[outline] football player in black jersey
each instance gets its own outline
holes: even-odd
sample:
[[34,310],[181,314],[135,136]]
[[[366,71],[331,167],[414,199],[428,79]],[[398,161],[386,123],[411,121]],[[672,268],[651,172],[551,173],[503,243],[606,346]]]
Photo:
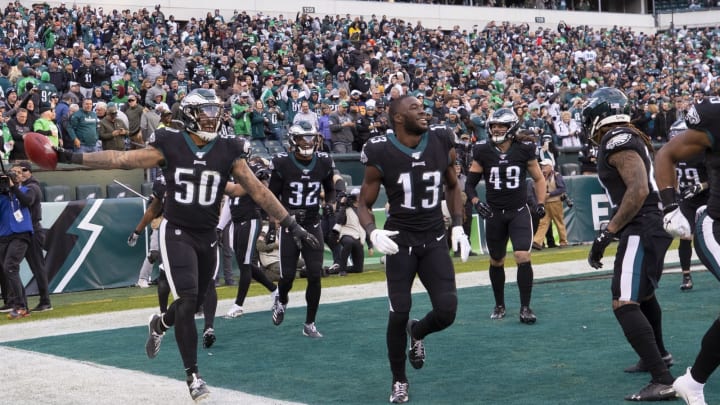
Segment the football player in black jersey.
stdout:
[[[288,131],[291,152],[276,154],[272,160],[272,172],[269,185],[270,191],[276,195],[296,220],[320,241],[324,240],[320,225],[320,213],[321,199],[320,194],[324,191],[326,201],[335,201],[335,194],[333,177],[335,164],[329,154],[319,151],[322,144],[322,137],[310,123],[302,122],[290,127]],[[292,287],[295,278],[297,261],[301,253],[306,264],[307,276],[307,287],[305,296],[307,305],[303,335],[313,338],[321,338],[322,334],[316,328],[315,321],[321,294],[321,283],[324,248],[320,246],[299,245],[295,243],[289,229],[283,225],[281,229],[279,242],[280,254],[281,277],[278,284],[278,294],[273,305],[272,320],[275,325],[279,325],[283,322],[285,310],[289,299],[288,294]]]
[[[677,162],[676,167],[677,182],[681,196],[679,203],[681,212],[689,222],[690,229],[694,231],[696,212],[698,208],[707,204],[708,196],[708,178],[704,152],[685,161]],[[692,251],[692,235],[681,237],[678,251],[682,272],[681,291],[693,289],[693,283],[690,270]],[[682,119],[675,122],[671,127],[668,134],[669,140],[688,128],[683,119]]]
[[611,286],[613,311],[628,341],[640,358],[637,364],[627,368],[626,372],[650,371],[652,378],[651,382],[636,393],[626,396],[627,401],[653,401],[671,399],[675,394],[672,385],[674,379],[667,368],[672,364],[672,355],[664,348],[662,328],[662,311],[654,292],[662,274],[664,258],[672,239],[663,228],[657,188],[652,177],[652,145],[649,137],[630,123],[630,102],[623,92],[614,88],[600,88],[591,94],[582,111],[583,122],[589,138],[599,146],[597,158],[598,177],[607,194],[611,209],[610,221],[593,242],[588,259],[590,266],[597,269],[602,267],[601,259],[606,248],[613,239],[619,238]]
[[[262,212],[260,208],[250,196],[246,195],[241,197],[233,197],[223,209],[220,221],[223,225],[223,217],[229,214],[233,224],[231,245],[240,269],[240,277],[235,301],[227,313],[227,317],[232,318],[243,316],[243,304],[253,278],[274,294],[277,290],[276,286],[257,265],[257,254],[256,243],[262,227]],[[258,156],[253,156],[248,160],[248,164],[259,180],[265,183],[269,181],[271,171],[269,167],[269,162]]]
[[[470,250],[470,244],[463,230],[463,204],[454,166],[456,159],[453,132],[444,126],[430,127],[421,102],[413,96],[403,96],[390,103],[389,117],[394,133],[371,138],[364,146],[360,159],[366,167],[359,197],[358,218],[378,252],[387,255],[385,263],[390,310],[386,336],[390,366],[393,378],[390,403],[403,403],[408,401],[408,382],[405,367],[407,341],[410,337],[409,361],[414,368],[419,369],[424,365],[425,351],[423,339],[429,334],[443,330],[454,322],[457,308],[457,295],[453,263],[449,254],[441,203],[445,199],[452,218],[451,240],[454,250],[460,250],[463,262],[467,260]],[[420,320],[410,319],[411,301],[411,288],[416,275],[427,289],[433,309]],[[376,229],[371,211],[382,184],[385,188],[389,205],[389,215],[383,229]]]
[[[708,97],[690,107],[685,117],[688,129],[673,138],[658,151],[655,160],[656,170],[655,175],[665,213],[664,224],[667,231],[676,236],[686,236],[690,233],[689,224],[678,208],[676,186],[677,179],[674,169],[678,163],[704,153],[709,179],[709,195],[706,207],[701,207],[697,212],[694,242],[696,252],[701,261],[716,278],[720,279],[720,250],[718,246],[720,239],[720,147],[717,140],[720,135],[720,97]],[[691,368],[682,376],[676,379],[673,386],[680,398],[684,399],[687,404],[705,404],[703,387],[720,364],[720,319],[716,318],[703,337],[700,350]]]
[[[546,183],[536,157],[536,146],[534,138],[516,135],[520,120],[512,110],[503,108],[496,111],[486,121],[489,139],[478,142],[473,149],[473,157],[466,185],[466,193],[480,216],[486,220],[485,228],[490,260],[489,274],[496,304],[491,315],[491,319],[503,319],[506,312],[504,295],[505,277],[504,264],[508,240],[512,242],[515,260],[517,264],[517,281],[520,297],[520,309],[519,318],[522,323],[531,324],[536,323],[536,316],[530,307],[533,282],[533,271],[531,263],[531,248],[534,234],[530,209],[527,204],[527,174],[534,180],[534,189],[538,201],[534,209],[539,219],[545,215],[544,201],[546,196]],[[485,178],[486,190],[486,202],[482,202],[477,196],[476,187],[481,178]]]
[[302,228],[268,189],[255,176],[248,166],[246,160],[250,152],[250,145],[241,137],[216,135],[223,111],[223,104],[212,89],[195,89],[183,99],[180,107],[185,129],[180,130],[169,127],[157,129],[147,148],[128,151],[103,151],[91,153],[78,153],[58,148],[58,162],[72,163],[100,169],[125,169],[162,167],[167,183],[164,219],[159,228],[161,257],[172,292],[176,298],[165,314],[150,316],[146,353],[152,359],[158,354],[165,331],[174,325],[176,340],[184,365],[191,397],[197,401],[209,395],[209,389],[198,373],[197,356],[197,333],[194,316],[203,299],[218,265],[218,255],[216,231],[222,197],[231,175],[237,183],[234,193],[247,192],[272,217],[281,218],[281,222],[297,239],[314,248],[321,246],[317,239]]

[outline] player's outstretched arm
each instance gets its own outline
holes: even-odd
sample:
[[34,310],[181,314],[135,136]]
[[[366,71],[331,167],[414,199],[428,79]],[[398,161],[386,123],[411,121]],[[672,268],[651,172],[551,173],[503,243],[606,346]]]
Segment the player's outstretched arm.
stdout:
[[57,150],[59,163],[69,163],[80,164],[91,168],[104,169],[118,169],[151,168],[160,166],[164,158],[161,152],[157,149],[153,147],[145,147],[147,148],[128,151],[104,151],[88,153],[77,153],[61,149]]
[[270,189],[259,180],[248,166],[246,159],[239,159],[235,161],[233,168],[233,175],[237,184],[242,189],[249,194],[256,203],[272,217],[282,219],[288,216],[288,213],[282,204],[270,190]]
[[712,146],[708,135],[698,130],[688,129],[674,137],[663,146],[656,154],[654,162],[655,164],[655,178],[659,191],[669,187],[674,189],[677,188],[677,178],[675,170],[675,163],[686,160],[701,153]]

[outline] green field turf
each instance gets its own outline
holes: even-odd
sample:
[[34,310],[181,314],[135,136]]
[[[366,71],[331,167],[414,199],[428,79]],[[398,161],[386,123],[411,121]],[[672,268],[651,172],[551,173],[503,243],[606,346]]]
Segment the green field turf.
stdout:
[[[610,280],[602,273],[591,273],[588,278],[573,277],[537,281],[533,296],[533,306],[538,316],[538,323],[529,327],[517,321],[518,297],[516,285],[510,283],[505,290],[509,316],[504,321],[490,321],[489,316],[493,303],[490,287],[465,288],[459,291],[459,310],[455,324],[445,331],[426,338],[427,360],[423,370],[408,369],[412,404],[623,404],[623,396],[639,389],[649,381],[648,374],[626,374],[621,371],[637,360],[610,310]],[[384,340],[387,317],[387,300],[381,298],[321,305],[318,317],[318,327],[325,339],[313,340],[301,336],[305,308],[288,308],[284,322],[279,328],[272,325],[269,311],[248,314],[236,320],[216,318],[217,343],[210,351],[200,349],[199,363],[202,374],[211,387],[222,387],[274,398],[316,404],[346,403],[351,404],[386,403],[391,383]],[[77,334],[5,343],[13,347],[181,379],[183,374],[172,331],[167,334],[158,358],[149,361],[143,353],[147,327],[135,327],[109,331]],[[672,371],[677,377],[692,363],[703,333],[718,314],[717,281],[707,272],[695,273],[696,288],[689,292],[679,292],[679,275],[665,275],[658,296],[664,311],[665,343],[677,361]],[[416,294],[412,316],[420,317],[430,308],[426,294]],[[705,387],[708,403],[720,403],[720,387],[712,382]]]

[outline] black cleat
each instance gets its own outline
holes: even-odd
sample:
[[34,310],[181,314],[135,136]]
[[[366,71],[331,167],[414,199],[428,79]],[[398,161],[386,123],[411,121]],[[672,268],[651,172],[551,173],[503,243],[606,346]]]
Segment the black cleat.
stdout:
[[534,324],[537,320],[536,316],[533,311],[528,307],[530,306],[522,306],[520,312],[519,316],[521,323],[530,324]]
[[154,324],[161,320],[161,315],[156,314],[152,314],[149,319],[148,324],[148,337],[146,343],[146,352],[147,356],[151,359],[156,357],[159,352],[162,340],[164,336],[164,332],[158,333],[155,331]]
[[273,305],[272,310],[272,320],[274,325],[278,326],[283,322],[284,318],[284,313],[287,305],[280,303],[279,296],[275,296]]
[[215,343],[216,339],[213,328],[209,328],[204,331],[203,336],[203,346],[206,350],[207,349],[211,348],[214,343]]
[[676,400],[676,393],[672,385],[663,384],[650,382],[649,384],[642,388],[639,392],[629,395],[624,398],[627,401],[653,401]]
[[496,305],[493,310],[491,314],[490,319],[495,320],[500,320],[504,318],[506,313],[506,310],[504,305]]
[[[639,359],[637,363],[625,369],[624,372],[631,373],[648,372],[649,370],[642,359]],[[666,355],[662,356],[662,360],[664,361],[666,366],[669,368],[674,365],[674,361],[673,357],[671,353],[667,353]]]
[[390,395],[389,402],[392,403],[404,403],[408,402],[409,398],[408,393],[408,388],[409,384],[406,382],[397,381],[393,383],[391,397]]
[[188,376],[186,381],[188,386],[191,397],[196,402],[202,401],[210,395],[210,391],[207,386],[207,385],[198,374],[194,373],[190,376]]
[[416,319],[410,319],[407,324],[407,334],[410,338],[410,348],[408,354],[409,361],[413,368],[418,369],[422,368],[424,364],[425,358],[425,351],[424,344],[422,339],[415,339],[412,334],[412,327],[419,321]]
[[692,277],[690,273],[683,273],[682,283],[680,287],[682,291],[690,290],[693,288],[693,284]]

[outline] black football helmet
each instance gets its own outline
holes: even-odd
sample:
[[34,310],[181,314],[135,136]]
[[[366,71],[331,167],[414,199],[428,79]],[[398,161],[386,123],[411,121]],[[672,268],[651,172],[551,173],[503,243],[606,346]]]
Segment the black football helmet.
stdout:
[[[500,144],[514,137],[519,125],[519,120],[515,112],[507,108],[502,108],[497,110],[487,119],[486,124],[487,131],[490,139],[495,145]],[[503,131],[493,130],[491,126],[500,124],[507,128]]]
[[671,139],[678,135],[682,132],[688,129],[687,125],[684,119],[680,119],[676,120],[671,126],[668,132],[668,139]]
[[621,91],[615,88],[604,87],[597,90],[590,95],[587,101],[583,104],[582,115],[583,125],[589,138],[596,143],[600,141],[597,137],[596,131],[600,128],[606,125],[618,123],[629,123],[631,120],[631,108],[630,103],[626,95]]
[[216,95],[214,89],[206,89],[200,88],[193,90],[186,96],[182,100],[180,106],[182,120],[187,131],[195,134],[205,141],[212,141],[216,136],[221,123],[221,119],[223,112],[223,103]]
[[310,122],[302,121],[290,127],[288,131],[290,149],[301,156],[308,157],[312,156],[316,151],[320,149],[321,142],[319,133],[317,131]]
[[259,156],[252,156],[248,161],[248,165],[255,175],[259,180],[264,181],[269,180],[271,172],[270,162],[263,158]]

